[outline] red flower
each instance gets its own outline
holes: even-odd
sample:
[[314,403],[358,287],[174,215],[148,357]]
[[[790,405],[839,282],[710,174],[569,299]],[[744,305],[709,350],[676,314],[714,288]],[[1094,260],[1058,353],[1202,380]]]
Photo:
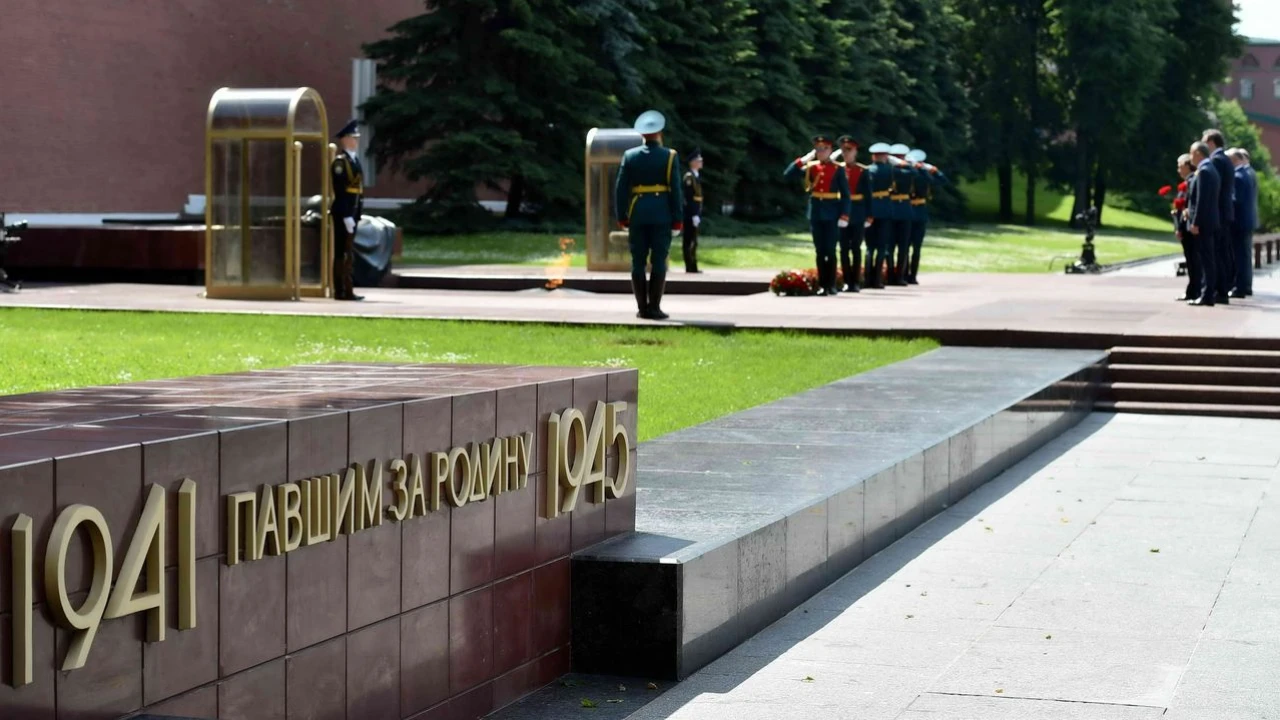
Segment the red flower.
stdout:
[[1159,189],[1158,193],[1161,197],[1168,195],[1173,189],[1171,186],[1167,185]]
[[1187,206],[1187,199],[1179,197],[1175,199],[1173,203],[1175,210],[1184,210]]
[[1188,184],[1185,180],[1178,185],[1178,190],[1181,194],[1187,192]]

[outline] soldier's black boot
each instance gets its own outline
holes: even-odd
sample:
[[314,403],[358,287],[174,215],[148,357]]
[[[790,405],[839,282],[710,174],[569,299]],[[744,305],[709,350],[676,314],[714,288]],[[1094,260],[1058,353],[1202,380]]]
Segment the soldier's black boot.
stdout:
[[649,306],[649,299],[647,283],[644,274],[636,275],[633,274],[632,279],[633,292],[637,303],[638,310],[637,317],[644,319],[650,319]]
[[662,311],[660,305],[665,288],[665,271],[661,272],[655,270],[650,278],[648,289],[648,319],[659,320],[669,319],[669,315]]
[[910,262],[910,269],[907,278],[907,284],[918,285],[918,272],[920,260],[920,250],[913,249]]

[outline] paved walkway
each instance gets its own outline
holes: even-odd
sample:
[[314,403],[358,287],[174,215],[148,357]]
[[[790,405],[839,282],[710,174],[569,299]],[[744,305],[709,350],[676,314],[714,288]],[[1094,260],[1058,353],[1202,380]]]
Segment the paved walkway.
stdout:
[[[834,298],[781,298],[766,294],[743,296],[674,295],[663,302],[673,321],[713,326],[878,331],[912,331],[966,341],[955,333],[1012,331],[1043,334],[1052,341],[1062,334],[1102,334],[1119,343],[1125,335],[1247,338],[1256,341],[1280,341],[1280,276],[1259,276],[1252,300],[1212,309],[1188,307],[1172,300],[1185,284],[1180,278],[1123,274],[1094,276],[1038,275],[934,274],[922,276],[922,286],[847,294]],[[18,294],[0,296],[0,306],[71,307],[113,309],[470,319],[615,324],[652,323],[636,320],[631,296],[566,290],[498,292],[369,289],[364,303],[342,303],[325,300],[266,302],[203,299],[200,288],[185,286],[104,284],[31,287]]]
[[776,624],[629,717],[633,720],[889,720],[1149,720],[1248,720],[1280,716],[1280,505],[1275,497],[1280,488],[1280,421],[1098,414],[867,562]]

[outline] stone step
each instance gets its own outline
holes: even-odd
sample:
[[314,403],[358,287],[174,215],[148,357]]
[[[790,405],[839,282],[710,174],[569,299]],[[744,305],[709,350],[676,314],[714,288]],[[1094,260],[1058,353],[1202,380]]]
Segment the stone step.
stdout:
[[1134,364],[1120,364],[1112,363],[1106,367],[1106,378],[1113,383],[1166,384],[1214,386],[1280,387],[1280,367],[1239,367],[1196,365]]
[[1101,384],[1098,401],[1217,405],[1280,406],[1280,387],[1169,384],[1165,383],[1146,383],[1110,382]]
[[1275,368],[1280,368],[1280,351],[1149,347],[1118,346],[1110,351],[1109,362],[1113,364],[1192,366]]
[[1205,416],[1268,419],[1280,419],[1280,405],[1244,405],[1162,402],[1106,401],[1098,401],[1095,405],[1095,411],[1102,412],[1145,414]]

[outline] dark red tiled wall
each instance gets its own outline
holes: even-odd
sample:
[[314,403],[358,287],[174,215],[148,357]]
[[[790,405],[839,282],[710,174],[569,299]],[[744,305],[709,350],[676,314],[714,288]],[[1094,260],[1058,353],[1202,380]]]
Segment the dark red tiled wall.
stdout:
[[[8,528],[19,511],[33,516],[36,532],[36,596],[43,598],[42,553],[55,516],[70,503],[99,507],[109,522],[118,566],[151,482],[171,490],[168,538],[169,629],[163,643],[146,643],[141,615],[103,623],[84,669],[60,673],[68,639],[42,604],[35,608],[35,683],[14,690],[8,652],[0,652],[0,714],[5,720],[107,720],[144,711],[199,718],[400,720],[477,717],[521,697],[569,670],[570,552],[634,528],[634,487],[622,498],[594,506],[583,493],[576,512],[549,521],[541,516],[546,494],[544,423],[549,413],[573,407],[589,412],[597,401],[628,401],[624,420],[634,444],[637,373],[627,370],[470,366],[326,365],[0,398],[0,548],[0,577],[9,582]],[[535,433],[530,481],[526,489],[399,523],[390,522],[331,542],[232,566],[225,565],[225,495],[338,471],[349,463],[400,458],[523,432]],[[182,476],[198,481],[197,553],[198,627],[177,632],[175,493]],[[68,573],[78,603],[88,586],[87,548],[73,545]],[[9,648],[11,609],[8,591],[0,593],[0,650]]]

